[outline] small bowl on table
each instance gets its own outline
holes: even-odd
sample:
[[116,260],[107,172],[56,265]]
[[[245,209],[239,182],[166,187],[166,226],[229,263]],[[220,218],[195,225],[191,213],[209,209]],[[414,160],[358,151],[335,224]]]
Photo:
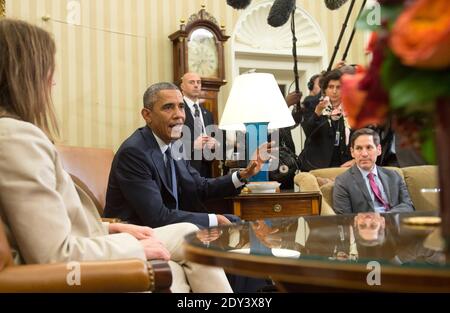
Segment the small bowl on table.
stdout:
[[251,193],[274,193],[279,192],[279,186],[282,185],[278,182],[274,181],[270,181],[268,182],[251,182],[246,185],[246,186]]

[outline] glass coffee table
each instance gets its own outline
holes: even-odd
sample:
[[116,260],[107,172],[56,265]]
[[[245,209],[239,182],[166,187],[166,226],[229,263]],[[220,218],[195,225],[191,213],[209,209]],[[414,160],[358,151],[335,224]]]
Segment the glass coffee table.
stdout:
[[186,237],[185,248],[186,258],[191,261],[207,265],[222,267],[228,272],[240,275],[272,279],[280,291],[354,291],[431,292],[450,292],[450,269],[448,256],[445,251],[436,212],[415,212],[413,213],[391,214],[363,213],[352,215],[320,216],[308,216],[266,219],[234,225],[215,227],[201,230]]

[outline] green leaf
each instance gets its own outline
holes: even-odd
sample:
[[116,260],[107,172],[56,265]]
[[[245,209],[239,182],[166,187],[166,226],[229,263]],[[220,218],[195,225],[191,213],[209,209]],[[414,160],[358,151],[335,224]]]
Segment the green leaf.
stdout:
[[399,4],[401,5],[382,5],[381,8],[381,13],[383,17],[384,18],[389,21],[395,21],[400,15],[404,11],[404,7],[403,4]]
[[427,130],[423,135],[424,137],[421,146],[421,152],[424,159],[428,164],[437,164],[435,142],[434,137],[435,139],[435,134],[432,130]]
[[410,69],[404,66],[395,55],[391,51],[386,49],[384,58],[380,73],[383,85],[386,90],[390,90],[390,87],[396,84],[396,82],[401,80],[409,75]]
[[391,86],[390,92],[390,101],[392,108],[397,109],[407,107],[408,111],[430,111],[430,106],[434,103],[437,98],[449,96],[450,92],[448,86],[450,86],[450,75],[438,72],[410,69],[410,74],[397,81]]

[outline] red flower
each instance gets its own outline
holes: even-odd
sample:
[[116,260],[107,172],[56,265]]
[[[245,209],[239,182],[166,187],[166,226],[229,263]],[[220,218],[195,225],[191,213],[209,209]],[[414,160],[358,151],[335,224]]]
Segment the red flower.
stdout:
[[378,41],[378,33],[376,32],[371,32],[369,40],[365,50],[366,53],[372,53],[374,51],[376,44]]
[[378,35],[372,38],[371,48],[372,52],[372,61],[367,71],[364,71],[352,76],[345,75],[342,79],[342,90],[341,92],[344,106],[350,126],[353,128],[358,128],[365,127],[372,124],[379,125],[384,125],[389,109],[389,102],[388,95],[382,84],[380,74],[381,66],[384,59],[384,49],[386,40],[386,36]]
[[341,90],[342,100],[347,119],[351,128],[354,129],[365,127],[369,125],[383,125],[385,121],[388,110],[387,102],[380,102],[376,99],[371,99],[368,92],[360,88],[361,83],[369,73],[363,72],[353,75],[345,74],[341,79]]

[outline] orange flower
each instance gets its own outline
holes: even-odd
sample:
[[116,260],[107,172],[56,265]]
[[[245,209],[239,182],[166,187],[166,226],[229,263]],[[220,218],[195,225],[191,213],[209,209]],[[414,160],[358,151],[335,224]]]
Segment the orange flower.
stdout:
[[367,74],[365,71],[352,75],[346,74],[341,77],[341,89],[342,101],[348,122],[352,129],[356,129],[369,126],[367,125],[383,125],[388,111],[387,103],[376,100],[371,97],[370,96],[367,91],[360,89],[360,84]]
[[450,67],[450,1],[446,0],[417,0],[399,16],[392,30],[390,41],[390,47],[405,65],[428,69],[436,69]]
[[358,86],[360,81],[364,78],[365,74],[362,73],[352,75],[346,74],[341,77],[341,91],[342,101],[346,115],[349,124],[352,129],[357,129],[359,125],[358,116],[362,109],[364,105],[365,100],[367,96],[367,92],[359,90]]

